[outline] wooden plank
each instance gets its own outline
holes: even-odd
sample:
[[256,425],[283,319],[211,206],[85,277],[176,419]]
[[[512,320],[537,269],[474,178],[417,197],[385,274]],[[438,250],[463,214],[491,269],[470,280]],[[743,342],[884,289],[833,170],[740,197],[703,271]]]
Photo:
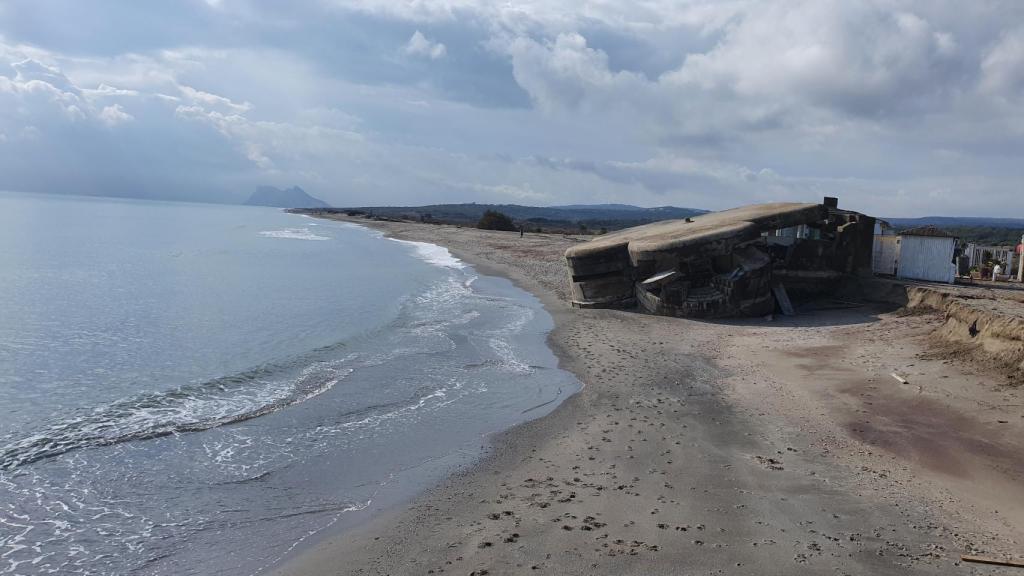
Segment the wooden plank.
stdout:
[[961,555],[961,561],[975,563],[1000,566],[1024,568],[1024,562],[1009,560],[1003,560],[967,555]]
[[771,285],[772,292],[783,314],[787,316],[795,316],[795,311],[782,283],[774,280]]
[[678,275],[678,271],[672,270],[659,273],[645,280],[641,284],[644,286],[658,285],[666,283],[672,280]]

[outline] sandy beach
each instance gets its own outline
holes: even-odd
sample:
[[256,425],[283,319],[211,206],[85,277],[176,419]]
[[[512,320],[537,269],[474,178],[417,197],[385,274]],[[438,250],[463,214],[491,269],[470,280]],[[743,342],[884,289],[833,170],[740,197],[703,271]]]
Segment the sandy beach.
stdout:
[[564,368],[576,374],[586,387],[550,415],[489,438],[490,452],[479,464],[419,496],[405,508],[382,511],[364,525],[321,541],[279,569],[278,575],[417,574],[1009,574],[1015,569],[961,563],[961,554],[1020,560],[1024,554],[1024,396],[995,370],[931,350],[929,335],[943,320],[937,314],[911,314],[872,304],[825,302],[792,318],[702,322],[611,310],[578,310],[568,307],[563,251],[584,238],[556,235],[506,233],[415,223],[358,221],[398,238],[440,244],[484,274],[505,276],[540,298],[556,321],[549,340]]

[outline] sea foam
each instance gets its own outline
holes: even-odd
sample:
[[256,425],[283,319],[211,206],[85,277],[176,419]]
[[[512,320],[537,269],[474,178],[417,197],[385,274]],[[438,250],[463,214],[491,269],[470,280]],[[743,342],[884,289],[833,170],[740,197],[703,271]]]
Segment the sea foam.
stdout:
[[[343,365],[351,358],[313,362],[304,368],[297,378],[273,379],[273,373],[281,367],[268,364],[248,371],[203,382],[185,385],[168,391],[142,394],[88,410],[80,410],[78,415],[54,422],[33,434],[6,445],[0,445],[0,472],[13,470],[21,466],[84,448],[107,446],[138,440],[152,439],[174,434],[203,431],[256,418],[313,398],[329,390],[353,371]],[[300,357],[292,362],[303,363],[305,359]]]
[[258,234],[265,237],[286,239],[309,240],[318,240],[316,241],[330,240],[330,237],[315,234],[307,228],[291,228],[282,230],[262,231]]
[[460,260],[452,255],[447,248],[430,243],[389,238],[390,240],[410,246],[414,248],[414,254],[419,258],[431,264],[442,267],[457,269],[462,269],[467,266]]

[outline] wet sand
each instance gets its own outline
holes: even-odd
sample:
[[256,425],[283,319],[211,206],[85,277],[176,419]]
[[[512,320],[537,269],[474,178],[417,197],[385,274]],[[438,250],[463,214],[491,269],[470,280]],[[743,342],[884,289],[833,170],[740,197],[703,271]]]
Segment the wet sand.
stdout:
[[[398,238],[442,244],[483,273],[503,275],[540,297],[556,322],[549,341],[565,368],[577,374],[586,387],[549,415],[490,438],[490,453],[482,462],[418,497],[405,508],[383,511],[361,526],[326,539],[280,568],[277,574],[766,574],[1011,573],[1009,569],[960,563],[960,553],[1020,558],[1024,521],[1024,422],[1020,392],[1001,385],[997,374],[928,355],[926,334],[938,319],[863,306],[829,306],[788,319],[703,322],[650,316],[629,311],[575,310],[566,306],[567,281],[561,255],[577,237],[508,233],[409,223],[373,222],[372,226]],[[887,375],[898,370],[909,378],[905,386]]]

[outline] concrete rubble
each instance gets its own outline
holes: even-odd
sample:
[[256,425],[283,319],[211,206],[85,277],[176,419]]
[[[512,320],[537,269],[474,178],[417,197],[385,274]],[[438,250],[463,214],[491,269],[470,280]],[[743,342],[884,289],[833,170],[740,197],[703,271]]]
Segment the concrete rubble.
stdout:
[[822,204],[776,203],[750,205],[682,220],[665,221],[614,232],[570,248],[564,253],[571,277],[572,305],[577,307],[626,308],[635,306],[654,314],[700,318],[765,315],[774,312],[777,300],[799,300],[836,291],[847,277],[870,276],[875,219],[852,211],[840,210],[836,199],[827,197]]

